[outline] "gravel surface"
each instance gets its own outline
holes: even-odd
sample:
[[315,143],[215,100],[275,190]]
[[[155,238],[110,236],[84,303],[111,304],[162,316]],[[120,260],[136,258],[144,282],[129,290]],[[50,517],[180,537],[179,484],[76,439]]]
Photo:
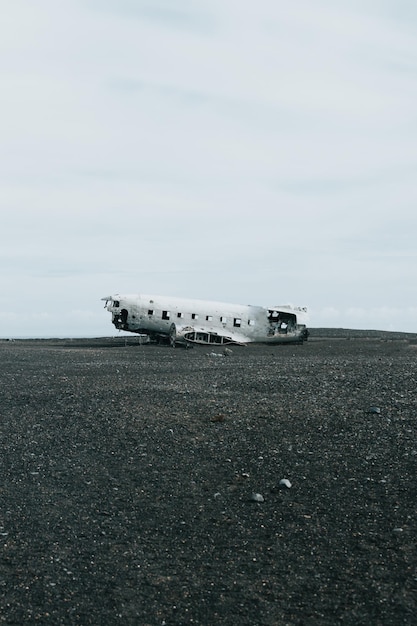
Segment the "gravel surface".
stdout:
[[0,623],[14,624],[263,625],[392,625],[417,623],[416,484],[417,338],[385,335],[353,338],[315,334],[305,345],[236,347],[225,357],[221,349],[196,348],[191,350],[139,344],[133,339],[0,341],[0,430],[1,434],[0,539]]

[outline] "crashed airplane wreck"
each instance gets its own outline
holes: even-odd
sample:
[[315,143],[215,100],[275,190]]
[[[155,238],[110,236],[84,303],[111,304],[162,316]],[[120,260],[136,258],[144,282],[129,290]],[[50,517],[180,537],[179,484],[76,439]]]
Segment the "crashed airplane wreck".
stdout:
[[220,302],[149,295],[121,295],[117,294],[104,297],[105,307],[112,315],[112,322],[116,329],[148,336],[151,341],[168,342],[173,346],[177,344],[185,346],[193,344],[216,346],[232,344],[243,345],[254,342],[275,344],[288,343],[301,343],[307,339],[309,334],[306,324],[307,312],[305,307],[277,306],[266,308],[259,306],[231,304]]

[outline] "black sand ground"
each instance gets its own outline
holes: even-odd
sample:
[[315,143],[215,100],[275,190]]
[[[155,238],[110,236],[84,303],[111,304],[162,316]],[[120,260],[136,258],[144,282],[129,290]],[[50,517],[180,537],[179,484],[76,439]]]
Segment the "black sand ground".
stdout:
[[[209,349],[184,350],[112,340],[0,342],[1,515],[0,520],[0,622],[5,624],[276,625],[318,625],[351,624],[393,625],[417,623],[416,509],[417,505],[417,346],[412,338],[373,336],[369,338],[314,337],[303,346],[233,348],[231,356],[211,355]],[[260,494],[265,501],[254,502],[252,494]],[[291,488],[279,484],[281,479],[290,480]]]

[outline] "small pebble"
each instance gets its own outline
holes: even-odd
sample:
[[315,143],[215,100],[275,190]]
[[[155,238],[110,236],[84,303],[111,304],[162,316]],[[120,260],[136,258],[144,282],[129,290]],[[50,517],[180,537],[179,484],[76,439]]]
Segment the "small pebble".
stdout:
[[287,479],[282,479],[279,481],[279,485],[282,487],[291,488],[291,482]]
[[251,496],[251,500],[255,502],[264,502],[264,498],[261,494],[257,493],[253,493]]
[[379,407],[375,406],[371,406],[368,412],[371,414],[379,414],[381,413],[381,409]]

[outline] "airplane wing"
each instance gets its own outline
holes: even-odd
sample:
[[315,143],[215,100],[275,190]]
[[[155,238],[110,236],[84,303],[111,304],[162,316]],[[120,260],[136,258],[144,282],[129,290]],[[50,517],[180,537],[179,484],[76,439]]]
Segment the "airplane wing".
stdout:
[[223,331],[219,329],[215,330],[211,328],[201,327],[197,328],[189,325],[181,328],[177,328],[176,339],[176,343],[195,343],[195,344],[216,346],[231,344],[235,344],[242,345],[247,343],[247,339],[243,335],[227,331]]

